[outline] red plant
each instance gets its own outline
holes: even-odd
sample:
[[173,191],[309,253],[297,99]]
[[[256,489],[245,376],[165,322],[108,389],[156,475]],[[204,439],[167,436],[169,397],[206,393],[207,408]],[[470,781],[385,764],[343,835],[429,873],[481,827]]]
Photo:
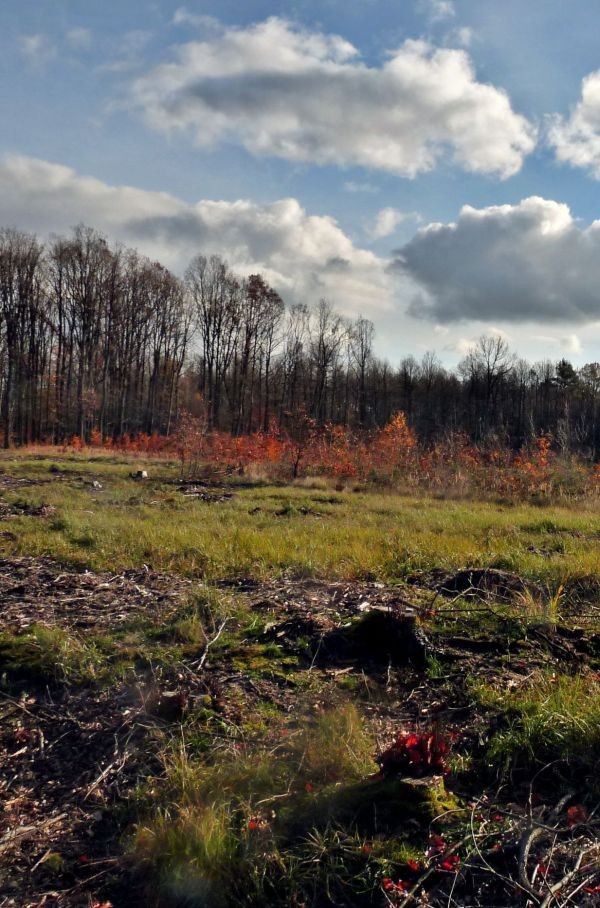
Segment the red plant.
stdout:
[[441,869],[450,872],[455,872],[458,868],[460,861],[459,857],[455,854],[451,854],[441,860],[439,867]]
[[250,817],[247,824],[247,828],[250,833],[265,833],[270,827],[270,821],[264,816],[259,814]]
[[402,775],[419,778],[427,775],[439,773],[446,773],[448,769],[446,759],[449,749],[448,741],[437,732],[425,733],[407,733],[400,731],[392,745],[377,758],[381,773],[384,777]]
[[182,471],[188,478],[200,473],[230,475],[251,472],[273,479],[281,480],[306,476],[326,476],[342,487],[348,481],[353,481],[416,486],[425,489],[457,490],[462,493],[490,493],[517,498],[549,496],[557,492],[579,495],[600,495],[600,464],[586,464],[575,457],[559,457],[553,450],[550,436],[542,434],[527,443],[516,453],[496,440],[477,445],[463,432],[449,433],[444,440],[428,446],[420,443],[403,412],[394,413],[386,426],[371,432],[328,423],[320,426],[305,410],[284,414],[283,426],[272,420],[267,430],[241,436],[209,428],[206,412],[201,402],[195,404],[194,413],[181,412],[175,432],[168,436],[140,432],[134,435],[124,434],[118,438],[103,437],[98,427],[90,429],[89,443],[77,436],[70,437],[64,448],[78,451],[88,447],[114,448],[129,454],[177,455],[182,465]]
[[410,884],[403,880],[399,880],[395,882],[390,877],[384,877],[382,881],[382,886],[385,891],[389,893],[399,893],[406,892],[410,888]]
[[580,824],[584,823],[589,819],[589,814],[584,805],[578,804],[572,806],[567,809],[567,825],[571,827]]

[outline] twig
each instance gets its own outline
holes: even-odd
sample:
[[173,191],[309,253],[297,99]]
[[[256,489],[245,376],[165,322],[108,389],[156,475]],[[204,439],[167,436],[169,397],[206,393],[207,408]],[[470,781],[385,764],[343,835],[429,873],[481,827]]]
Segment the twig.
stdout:
[[322,645],[324,641],[324,636],[322,633],[319,638],[319,641],[311,662],[310,666],[308,671],[311,672],[315,664],[320,652]]
[[21,826],[14,829],[10,829],[0,840],[0,853],[10,847],[13,842],[32,832],[38,832],[46,829],[67,817],[66,813],[51,817],[40,825],[35,825]]
[[475,833],[474,822],[475,812],[481,803],[481,800],[477,800],[473,804],[470,817],[470,835],[473,841],[474,849],[483,865],[491,874],[499,879],[506,885],[512,887],[516,886],[527,894],[529,894],[529,889],[523,887],[519,881],[516,881],[498,872],[489,862],[481,850]]
[[208,656],[210,648],[217,642],[230,618],[225,618],[214,637],[207,642],[201,658],[194,666],[197,670],[201,670],[204,666]]
[[[556,883],[550,886],[548,894],[541,903],[540,908],[549,908],[553,901],[557,892],[564,888],[572,879],[580,873],[582,861],[586,854],[597,849],[599,846],[596,844],[586,849],[582,849],[578,857],[574,868]],[[593,880],[594,873],[591,878]]]
[[519,844],[518,875],[520,886],[539,902],[539,896],[533,887],[527,872],[527,866],[531,848],[535,840],[541,836],[544,832],[543,828],[537,825],[529,825],[525,829],[522,834]]
[[[116,767],[119,762],[118,758],[108,765],[88,789],[84,797],[84,801],[88,799],[92,793],[93,793],[112,770]],[[123,768],[130,756],[130,752],[126,750],[122,758],[118,767],[117,772],[120,772]]]

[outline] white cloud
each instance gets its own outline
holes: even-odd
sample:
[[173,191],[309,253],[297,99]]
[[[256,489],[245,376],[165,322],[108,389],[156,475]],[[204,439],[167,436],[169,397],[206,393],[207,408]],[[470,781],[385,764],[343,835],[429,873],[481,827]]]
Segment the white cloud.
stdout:
[[575,354],[580,354],[583,349],[581,341],[577,334],[572,334],[557,337],[549,335],[541,334],[532,335],[532,340],[543,344],[547,346],[554,347],[558,346],[568,353]]
[[38,34],[25,35],[20,37],[20,46],[22,54],[31,65],[38,66],[42,66],[56,57],[57,51],[55,46],[45,34],[37,33]]
[[126,72],[135,69],[140,66],[142,58],[142,54],[152,37],[152,33],[141,29],[135,29],[123,34],[114,49],[114,56],[100,67],[102,70],[116,72]]
[[446,37],[445,41],[446,45],[457,45],[466,48],[470,47],[475,38],[475,32],[471,27],[465,26],[457,27],[451,30]]
[[179,7],[175,12],[171,23],[176,26],[189,26],[199,28],[221,29],[220,21],[209,15],[194,13],[190,12],[186,7]]
[[346,181],[343,186],[344,190],[351,193],[375,193],[379,192],[379,188],[373,184],[368,182]]
[[462,357],[466,356],[476,348],[476,341],[465,338],[460,338],[455,342],[448,345],[444,348],[446,352],[452,352],[457,354]]
[[[477,348],[481,332],[469,338],[460,336],[451,342],[447,343],[443,348],[445,352],[457,354],[461,358],[466,356]],[[511,341],[511,337],[503,330],[497,327],[491,326],[485,326],[484,334],[488,337],[494,337],[506,341],[507,343]],[[434,332],[438,334],[444,333],[439,330],[441,326],[434,326]],[[446,325],[446,331],[448,330]]]
[[600,320],[600,220],[583,229],[577,225],[567,205],[533,196],[516,204],[477,209],[467,206],[463,208],[456,223],[431,224],[419,230],[413,239],[397,252],[395,269],[412,279],[420,288],[411,307],[412,314],[445,323],[464,320],[510,323],[531,321],[583,323]]
[[246,28],[229,28],[217,36],[179,46],[171,62],[158,66],[133,82],[130,99],[133,107],[141,110],[148,124],[159,131],[191,133],[199,147],[209,147],[226,140],[239,142],[253,154],[278,156],[289,160],[364,166],[410,177],[435,167],[440,158],[449,154],[454,163],[470,171],[507,177],[517,172],[535,144],[535,130],[525,118],[514,112],[505,91],[477,81],[469,55],[461,49],[437,48],[424,41],[409,40],[390,53],[381,67],[370,67],[361,61],[355,47],[339,36],[310,32],[277,17]]
[[569,353],[578,354],[582,352],[582,344],[580,338],[575,334],[571,334],[560,339],[561,346]]
[[419,0],[418,6],[427,17],[431,24],[444,21],[455,16],[456,12],[455,5],[453,0]]
[[588,170],[596,179],[600,179],[600,69],[586,76],[582,82],[581,98],[566,119],[557,114],[550,118],[548,137],[550,144],[554,147],[557,159],[563,163]]
[[493,325],[488,327],[487,327],[485,332],[487,336],[493,337],[499,339],[509,342],[512,340],[511,335],[503,329]]
[[75,27],[66,32],[66,36],[67,42],[74,48],[78,50],[87,50],[91,45],[91,33],[90,29],[82,27]]
[[372,222],[368,225],[367,230],[370,237],[375,240],[385,238],[392,235],[400,224],[405,221],[411,219],[419,219],[419,216],[412,212],[407,213],[392,207],[387,207],[380,210]]
[[0,161],[0,195],[2,199],[3,223],[47,235],[53,232],[63,232],[80,222],[96,227],[112,238],[134,245],[146,254],[181,273],[195,253],[222,254],[242,275],[259,270],[287,299],[312,303],[324,295],[340,310],[350,314],[383,311],[390,308],[393,278],[386,270],[386,262],[370,251],[356,247],[331,217],[308,215],[296,200],[290,197],[264,206],[244,200],[234,202],[203,200],[192,205],[166,193],[147,191],[125,186],[112,186],[93,178],[81,176],[70,168],[27,157],[12,156]]

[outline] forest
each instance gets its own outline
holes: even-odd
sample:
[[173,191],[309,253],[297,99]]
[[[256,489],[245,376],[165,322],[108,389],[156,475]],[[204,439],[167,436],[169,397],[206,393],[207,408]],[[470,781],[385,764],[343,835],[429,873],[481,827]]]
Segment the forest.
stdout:
[[217,430],[239,436],[274,430],[297,435],[299,413],[319,427],[333,424],[353,431],[381,429],[401,410],[421,444],[431,445],[459,432],[472,442],[515,451],[542,435],[550,435],[555,450],[596,459],[600,445],[600,364],[591,362],[576,370],[567,359],[530,363],[518,357],[500,334],[482,336],[453,371],[444,367],[434,352],[404,357],[394,365],[376,356],[374,323],[362,316],[352,320],[336,312],[326,300],[289,304],[257,273],[241,279],[221,257],[197,255],[182,279],[132,249],[110,243],[91,227],[77,226],[69,237],[55,237],[45,244],[34,235],[10,229],[0,230],[0,391],[3,446],[43,443],[63,444],[73,438],[111,440],[141,435],[171,436],[184,412],[201,418],[208,432]]

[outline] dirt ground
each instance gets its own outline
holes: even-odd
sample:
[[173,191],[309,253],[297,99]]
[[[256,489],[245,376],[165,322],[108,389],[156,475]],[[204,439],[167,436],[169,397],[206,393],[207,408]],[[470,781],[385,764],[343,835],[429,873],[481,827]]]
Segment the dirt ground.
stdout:
[[[321,711],[355,690],[381,752],[392,743],[399,727],[442,728],[459,754],[481,753],[500,718],[474,704],[466,680],[474,676],[505,687],[518,686],[538,667],[569,671],[597,661],[600,650],[596,621],[585,624],[585,604],[580,605],[578,621],[531,626],[525,639],[514,640],[504,612],[492,625],[472,621],[473,614],[493,613],[501,584],[504,598],[512,594],[508,577],[419,577],[413,585],[309,581],[237,582],[220,585],[221,593],[239,598],[257,619],[257,634],[212,652],[203,641],[160,659],[148,652],[131,656],[135,671],[106,685],[69,680],[58,672],[48,677],[11,664],[7,640],[38,626],[57,628],[83,641],[119,634],[120,657],[133,646],[127,636],[144,626],[159,631],[169,625],[194,590],[192,582],[144,569],[116,574],[72,571],[48,559],[13,558],[0,561],[0,682],[0,908],[147,905],[143,881],[136,877],[127,853],[127,835],[137,791],[151,774],[160,773],[159,750],[165,739],[206,698],[234,735],[258,705],[268,704],[285,716],[297,711],[299,678],[308,692],[308,709]],[[472,807],[472,831],[495,821],[499,829],[493,851],[483,851],[461,877],[423,879],[428,900],[413,904],[506,906],[527,903],[531,879],[527,867],[552,864],[555,876],[547,879],[548,898],[531,904],[599,906],[600,813],[587,810],[572,824],[566,811],[579,803],[579,791],[560,803],[554,796],[552,768],[538,780],[514,778],[512,787],[494,785],[494,772],[477,791],[458,772],[445,783]],[[276,643],[295,669],[292,680],[284,671],[262,670],[257,643]],[[551,887],[563,878],[563,892],[571,893],[568,901],[557,901]],[[352,634],[352,622],[363,618],[359,634]],[[572,872],[578,860],[586,872]],[[506,622],[505,640],[497,634]],[[468,615],[460,611],[471,600]]]

